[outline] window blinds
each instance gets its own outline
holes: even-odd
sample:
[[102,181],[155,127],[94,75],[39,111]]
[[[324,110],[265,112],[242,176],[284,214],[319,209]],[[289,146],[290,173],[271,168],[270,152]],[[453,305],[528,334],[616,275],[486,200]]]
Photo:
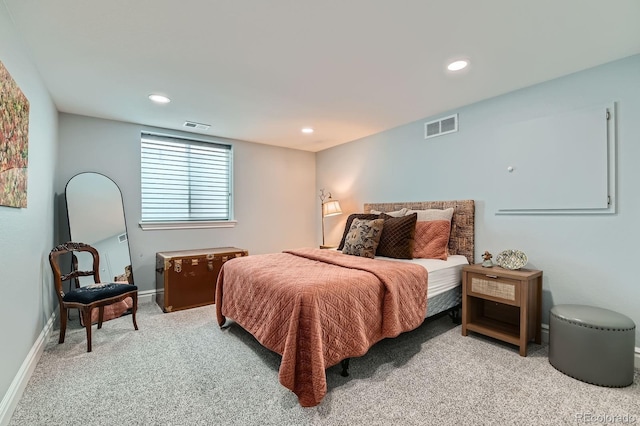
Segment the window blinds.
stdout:
[[142,211],[141,222],[181,222],[231,220],[231,145],[202,142],[142,133],[141,139],[141,195]]

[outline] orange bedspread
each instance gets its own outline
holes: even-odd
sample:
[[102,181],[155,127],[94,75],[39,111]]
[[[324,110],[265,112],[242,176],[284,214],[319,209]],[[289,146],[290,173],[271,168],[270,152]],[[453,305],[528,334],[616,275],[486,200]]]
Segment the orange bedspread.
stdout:
[[216,292],[216,312],[219,325],[224,325],[226,316],[233,319],[267,348],[282,355],[279,376],[279,382],[297,395],[302,406],[314,406],[320,403],[327,391],[325,369],[346,358],[364,355],[372,345],[384,338],[396,336],[419,326],[425,318],[427,299],[427,270],[417,265],[351,256],[335,251],[315,249],[300,249],[293,251],[236,258],[225,263],[219,275]]

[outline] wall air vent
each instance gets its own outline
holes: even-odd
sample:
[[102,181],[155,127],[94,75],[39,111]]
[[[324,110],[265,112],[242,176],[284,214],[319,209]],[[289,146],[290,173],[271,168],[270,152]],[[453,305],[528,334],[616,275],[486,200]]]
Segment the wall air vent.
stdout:
[[118,239],[119,243],[123,243],[127,241],[127,234],[125,233],[118,235]]
[[188,128],[202,130],[208,130],[210,127],[210,125],[206,124],[189,121],[185,121],[184,125],[183,126]]
[[458,115],[454,114],[440,119],[425,123],[425,139],[426,139],[458,131]]

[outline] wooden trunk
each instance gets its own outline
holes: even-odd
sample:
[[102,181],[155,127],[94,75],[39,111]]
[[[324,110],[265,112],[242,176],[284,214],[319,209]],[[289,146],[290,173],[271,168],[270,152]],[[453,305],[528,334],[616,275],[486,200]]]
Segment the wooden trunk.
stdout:
[[215,289],[218,275],[224,263],[233,258],[249,255],[247,250],[231,247],[214,248],[161,252],[156,253],[156,301],[164,312],[169,312],[212,304],[215,302]]

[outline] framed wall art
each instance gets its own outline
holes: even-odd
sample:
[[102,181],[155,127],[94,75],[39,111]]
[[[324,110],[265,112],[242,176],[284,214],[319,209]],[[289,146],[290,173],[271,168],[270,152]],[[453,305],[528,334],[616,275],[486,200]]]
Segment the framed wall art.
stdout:
[[9,73],[4,65],[0,60],[0,206],[23,208],[27,207],[27,175],[28,153],[29,102]]

